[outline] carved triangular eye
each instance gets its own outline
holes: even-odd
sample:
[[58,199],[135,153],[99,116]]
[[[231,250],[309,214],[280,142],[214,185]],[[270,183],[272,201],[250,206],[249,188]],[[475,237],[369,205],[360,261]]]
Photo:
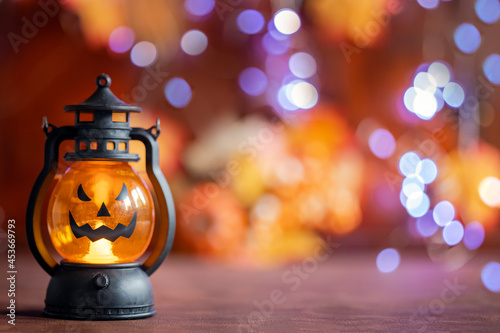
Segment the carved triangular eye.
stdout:
[[120,193],[115,200],[120,201],[121,201],[125,200],[128,196],[128,190],[125,184],[123,182],[123,186],[122,189]]
[[83,189],[81,183],[78,188],[77,195],[78,193],[78,198],[82,201],[91,201],[91,200],[86,194]]

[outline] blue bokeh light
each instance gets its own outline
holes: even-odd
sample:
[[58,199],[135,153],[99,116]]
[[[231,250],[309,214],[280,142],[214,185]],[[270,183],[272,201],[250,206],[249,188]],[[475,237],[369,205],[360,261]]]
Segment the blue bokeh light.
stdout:
[[434,95],[434,92],[423,90],[416,87],[415,88],[417,92],[413,104],[413,111],[420,119],[425,120],[429,120],[433,118],[435,114],[438,110],[438,103]]
[[267,77],[264,72],[257,68],[253,67],[250,67],[243,70],[240,74],[238,78],[238,82],[242,90],[249,95],[256,96],[262,94],[266,89],[268,85],[268,81]]
[[437,61],[432,63],[429,67],[427,71],[434,79],[438,87],[443,87],[450,81],[451,77],[451,71],[448,65],[445,63],[441,61]]
[[248,9],[241,12],[236,19],[239,30],[247,34],[255,34],[259,32],[264,28],[265,22],[264,18],[261,13],[256,10],[252,9]]
[[433,9],[437,8],[439,4],[439,0],[418,0],[416,1],[420,4],[419,5],[426,9]]
[[402,206],[406,208],[406,203],[408,199],[407,197],[401,189],[399,196],[400,202]]
[[496,262],[490,262],[483,267],[481,274],[481,278],[484,285],[487,289],[493,292],[500,292],[500,263]]
[[389,273],[395,270],[399,266],[400,262],[400,257],[399,253],[396,249],[392,248],[388,248],[383,250],[377,255],[376,262],[377,267],[380,272],[385,273]]
[[491,54],[491,55],[487,57],[483,64],[483,71],[487,79],[492,83],[498,85],[500,84],[500,55],[498,54]]
[[406,204],[406,208],[409,215],[416,218],[425,215],[429,211],[430,205],[430,199],[426,193],[414,193],[408,197]]
[[410,175],[405,178],[402,183],[402,190],[404,194],[408,197],[424,192],[425,188],[425,186],[423,182],[415,175]]
[[470,54],[476,51],[479,47],[481,43],[481,36],[479,32],[475,26],[469,23],[464,23],[456,28],[454,35],[454,39],[455,43],[460,50],[466,54]]
[[435,205],[435,206],[433,210],[433,217],[436,224],[442,227],[443,227],[448,223],[452,221],[455,216],[455,209],[452,203],[448,201],[442,201]]
[[192,92],[191,88],[187,82],[183,79],[175,77],[170,80],[165,87],[165,94],[166,98],[171,105],[177,108],[182,108],[186,106],[191,100],[192,96]]
[[433,212],[429,211],[428,212],[421,217],[420,217],[416,220],[416,224],[417,230],[422,237],[429,237],[435,234],[439,227],[436,224],[433,218],[432,213]]
[[497,0],[476,0],[475,6],[475,10],[478,17],[484,22],[488,24],[496,23],[500,17],[500,2]]
[[436,91],[437,87],[437,83],[434,77],[428,73],[424,72],[420,72],[415,76],[413,85],[415,86],[413,87],[420,89],[420,90],[429,92],[433,94]]
[[460,107],[463,103],[465,98],[465,94],[463,88],[457,83],[453,82],[449,82],[444,88],[443,93],[443,97],[446,103],[450,106],[456,108]]
[[412,151],[411,151],[402,155],[399,162],[399,170],[402,175],[407,176],[411,175],[416,173],[416,169],[418,164],[421,160],[418,154]]
[[446,224],[443,229],[442,233],[443,239],[445,243],[451,246],[453,246],[457,244],[463,239],[464,233],[464,228],[462,224],[458,221],[454,220]]
[[416,173],[419,179],[425,184],[430,184],[436,179],[438,171],[436,165],[431,159],[427,158],[422,160],[417,164],[416,171]]
[[470,250],[474,250],[480,247],[484,241],[485,235],[485,231],[481,223],[476,221],[477,222],[472,222],[466,225],[464,233],[464,237],[463,242],[466,247]]
[[294,83],[290,83],[288,84],[282,85],[278,91],[277,98],[279,105],[284,109],[290,111],[295,111],[299,109],[296,105],[291,102],[288,96],[291,93],[289,93],[293,87]]
[[406,90],[403,98],[404,104],[408,111],[414,113],[414,104],[415,98],[417,95],[417,90],[413,87],[411,87]]
[[434,97],[437,103],[437,112],[441,111],[444,106],[445,102],[443,97],[443,93],[441,89],[436,89],[436,92],[434,93]]

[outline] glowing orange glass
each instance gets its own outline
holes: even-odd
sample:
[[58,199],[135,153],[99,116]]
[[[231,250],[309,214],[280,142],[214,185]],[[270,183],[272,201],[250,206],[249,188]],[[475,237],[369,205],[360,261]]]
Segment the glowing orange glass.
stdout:
[[68,262],[99,264],[132,262],[143,254],[147,248],[151,239],[154,227],[154,205],[150,193],[143,180],[133,168],[127,162],[105,161],[79,161],[73,163],[69,169],[65,172],[55,188],[48,207],[48,225],[50,237],[55,248]]

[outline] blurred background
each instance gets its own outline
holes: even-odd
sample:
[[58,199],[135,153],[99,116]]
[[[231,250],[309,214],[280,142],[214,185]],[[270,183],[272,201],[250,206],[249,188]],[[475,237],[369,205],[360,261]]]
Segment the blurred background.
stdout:
[[[403,250],[419,251],[452,270],[460,267],[483,248],[495,249],[499,241],[500,173],[500,118],[495,115],[500,105],[500,50],[498,42],[500,7],[499,0],[458,1],[420,0],[177,0],[161,1],[5,0],[0,2],[0,185],[0,220],[4,231],[7,219],[15,218],[22,229],[29,194],[43,163],[44,135],[41,128],[43,115],[55,126],[74,125],[74,114],[63,112],[63,105],[80,103],[95,90],[95,77],[104,72],[112,77],[111,89],[120,100],[143,107],[143,113],[131,115],[131,126],[150,128],[158,116],[161,121],[161,167],[173,190],[179,220],[174,251],[238,264],[277,265],[310,256],[329,239],[341,245],[339,251],[371,251],[380,271],[396,270]],[[500,263],[487,268],[500,275]],[[66,142],[61,150],[73,150],[73,142]],[[18,247],[27,247],[25,239],[18,237]],[[133,166],[143,173],[145,167],[140,162]]]

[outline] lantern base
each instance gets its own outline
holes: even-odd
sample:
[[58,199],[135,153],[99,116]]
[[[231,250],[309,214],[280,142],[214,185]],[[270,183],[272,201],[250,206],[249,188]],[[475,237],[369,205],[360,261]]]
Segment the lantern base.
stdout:
[[60,269],[53,275],[48,287],[43,314],[50,317],[66,319],[95,320],[113,320],[136,319],[149,317],[155,315],[153,296],[151,284],[147,275],[140,267],[138,263],[111,264],[103,265],[70,263],[63,261]]

